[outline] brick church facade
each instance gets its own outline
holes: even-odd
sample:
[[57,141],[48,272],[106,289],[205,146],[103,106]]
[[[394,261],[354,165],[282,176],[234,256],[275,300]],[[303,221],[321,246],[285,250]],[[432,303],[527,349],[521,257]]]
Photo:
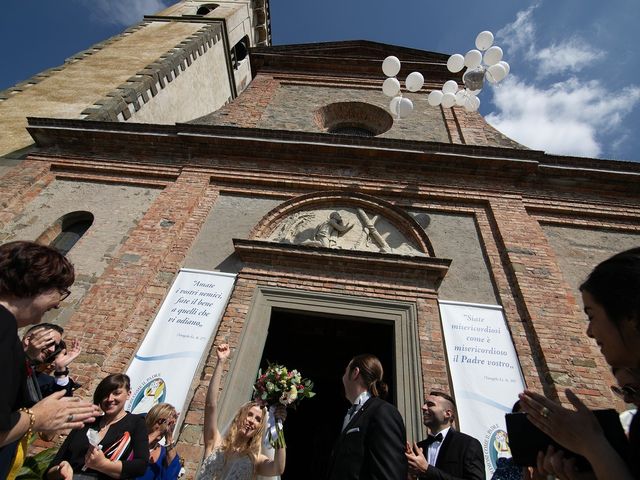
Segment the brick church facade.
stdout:
[[[451,391],[437,299],[502,306],[527,386],[562,400],[564,388],[571,387],[592,407],[610,406],[614,400],[607,387],[613,380],[594,342],[585,335],[586,323],[577,287],[597,261],[640,243],[639,163],[551,155],[521,146],[490,127],[478,113],[427,106],[426,94],[447,80],[446,55],[362,41],[271,47],[268,5],[264,0],[211,3],[183,1],[55,68],[0,94],[0,241],[26,239],[48,242],[81,220],[91,224],[68,253],[78,277],[71,297],[51,319],[63,325],[67,336],[79,338],[84,352],[72,368],[87,394],[105,374],[125,371],[181,267],[237,274],[235,286],[212,344],[227,338],[236,351],[224,380],[223,415],[228,417],[239,402],[249,399],[251,384],[267,350],[286,349],[290,361],[306,364],[328,388],[336,387],[353,347],[373,346],[383,352],[397,405],[413,438],[422,436],[419,408],[423,394],[432,389]],[[392,53],[404,61],[400,77],[415,69],[423,72],[427,83],[421,92],[409,95],[416,108],[412,116],[396,121],[387,112],[388,99],[381,94],[381,60]],[[203,401],[216,353],[210,353],[196,375],[180,429],[178,450],[191,474],[200,460]],[[335,211],[354,228],[323,243],[308,230],[320,225]]]

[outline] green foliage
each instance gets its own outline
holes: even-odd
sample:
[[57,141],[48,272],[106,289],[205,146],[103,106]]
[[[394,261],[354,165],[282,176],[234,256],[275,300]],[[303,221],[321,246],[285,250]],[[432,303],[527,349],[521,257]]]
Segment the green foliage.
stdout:
[[[16,480],[39,480],[43,478],[47,468],[57,453],[57,447],[53,447],[42,451],[32,456],[27,456],[24,461],[23,465],[16,476]],[[28,444],[31,445],[36,437],[32,436]]]

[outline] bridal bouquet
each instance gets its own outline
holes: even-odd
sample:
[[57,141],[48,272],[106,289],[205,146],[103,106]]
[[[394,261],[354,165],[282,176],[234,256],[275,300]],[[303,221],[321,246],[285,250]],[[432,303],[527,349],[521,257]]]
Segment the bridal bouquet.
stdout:
[[303,399],[314,397],[313,382],[308,379],[303,379],[300,373],[296,370],[289,371],[286,366],[275,364],[269,364],[267,369],[264,373],[260,371],[257,379],[253,387],[255,401],[264,406],[268,406],[270,411],[268,436],[271,446],[275,448],[281,448],[286,446],[282,429],[282,423],[273,421],[275,408],[278,404],[295,408]]

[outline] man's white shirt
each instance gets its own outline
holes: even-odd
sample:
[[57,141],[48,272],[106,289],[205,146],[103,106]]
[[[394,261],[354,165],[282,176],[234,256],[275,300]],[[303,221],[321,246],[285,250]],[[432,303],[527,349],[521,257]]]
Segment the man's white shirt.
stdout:
[[430,465],[435,465],[439,454],[439,452],[443,442],[451,427],[447,427],[434,435],[442,434],[442,439],[438,441],[435,441],[428,446],[427,456],[427,460]]

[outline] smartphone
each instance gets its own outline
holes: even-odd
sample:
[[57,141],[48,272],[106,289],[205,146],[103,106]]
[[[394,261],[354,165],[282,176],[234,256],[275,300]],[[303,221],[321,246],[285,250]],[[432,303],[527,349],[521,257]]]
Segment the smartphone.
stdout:
[[[564,448],[530,422],[526,413],[521,412],[509,413],[505,415],[510,448],[514,463],[520,466],[536,466],[538,451],[545,452],[550,444],[557,450],[563,450],[566,457],[577,457],[576,465],[579,471],[591,471],[591,466],[585,458]],[[612,409],[593,411],[604,432],[605,436],[614,449],[615,449],[625,461],[628,456],[628,441],[621,424],[618,413]]]

